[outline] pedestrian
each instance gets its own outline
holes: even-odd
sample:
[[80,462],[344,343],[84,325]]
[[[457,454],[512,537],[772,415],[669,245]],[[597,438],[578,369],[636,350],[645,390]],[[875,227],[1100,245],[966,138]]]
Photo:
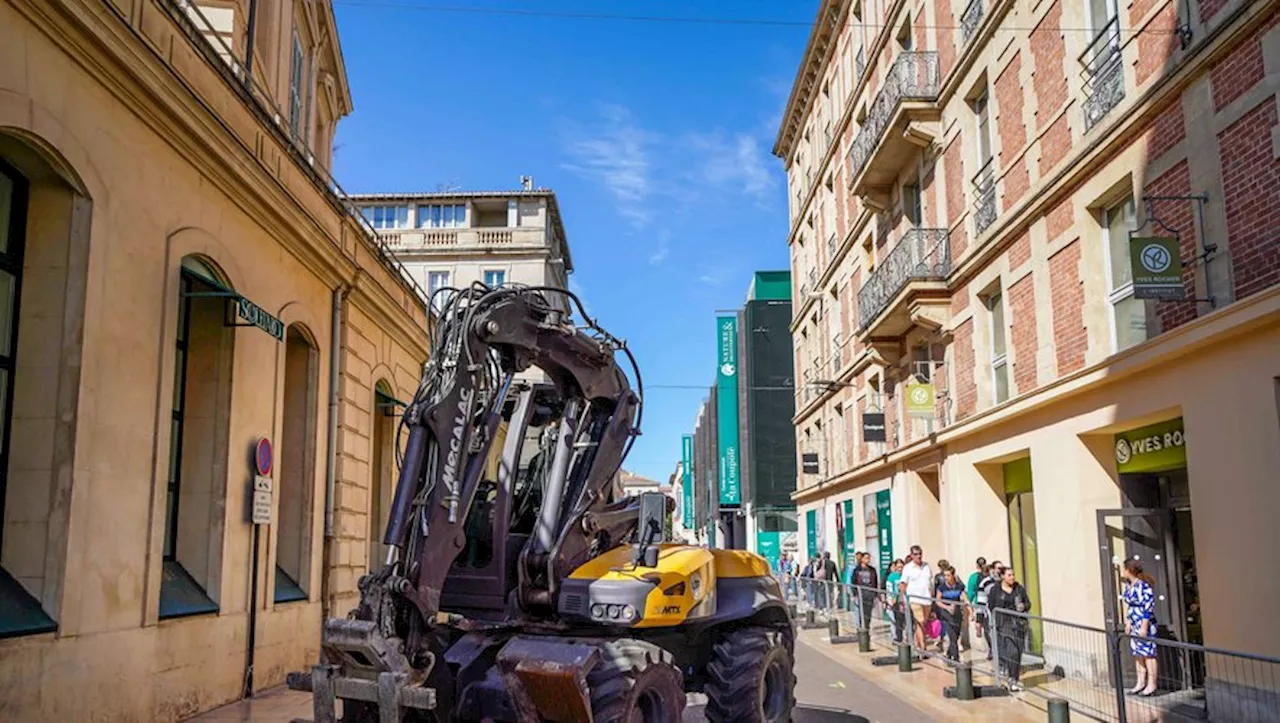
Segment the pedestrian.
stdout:
[[885,579],[885,604],[886,614],[892,622],[894,642],[899,643],[903,642],[903,633],[905,625],[905,600],[900,585],[904,563],[902,559],[895,559],[892,563]]
[[933,588],[935,597],[930,606],[930,614],[932,618],[926,630],[926,636],[929,643],[936,640],[939,653],[944,652],[944,644],[945,624],[939,611],[939,604],[937,600],[937,591],[944,581],[946,571],[953,568],[947,559],[943,558],[937,562],[937,571],[933,577]]
[[870,629],[870,622],[878,587],[878,573],[870,563],[870,553],[858,553],[858,565],[855,569],[853,579],[860,606],[860,614],[859,621],[861,628]]
[[991,593],[1000,583],[1003,577],[1004,567],[1003,563],[997,560],[989,566],[987,576],[979,581],[979,595],[983,601],[985,623],[983,627],[984,636],[987,646],[986,660],[992,660],[994,647],[993,642],[993,633],[992,628],[995,622],[990,610]]
[[933,573],[929,564],[924,560],[922,547],[914,544],[910,549],[910,560],[903,566],[902,579],[906,583],[909,606],[906,611],[910,614],[917,649],[923,651],[927,650],[924,627],[927,623],[933,595],[932,582]]
[[1157,626],[1154,604],[1155,600],[1154,581],[1137,559],[1127,559],[1123,566],[1123,575],[1126,582],[1122,596],[1127,608],[1126,621],[1126,635],[1130,636],[1131,653],[1134,659],[1137,673],[1137,684],[1128,693],[1145,697],[1155,695],[1158,687],[1157,647],[1154,642],[1141,638],[1155,638]]
[[964,587],[957,578],[954,568],[948,566],[943,574],[943,582],[935,589],[939,601],[937,605],[937,614],[944,627],[944,634],[948,640],[947,659],[959,662],[959,643],[960,629],[963,621],[964,605],[968,600]]
[[1019,682],[1023,645],[1028,627],[1028,619],[1022,616],[1006,613],[1000,614],[995,611],[1015,611],[1019,613],[1028,613],[1030,606],[1030,601],[1026,591],[1022,584],[1016,581],[1014,571],[1011,567],[1004,569],[1001,583],[989,592],[989,603],[992,609],[998,637],[998,655],[1000,668],[1005,672],[1009,681],[1009,690],[1018,691],[1024,688]]
[[829,551],[824,551],[821,563],[823,586],[823,601],[822,606],[826,608],[835,606],[837,602],[835,595],[836,590],[835,586],[839,581],[838,566],[831,557]]
[[966,584],[966,594],[973,607],[966,606],[966,620],[961,632],[961,644],[962,650],[971,650],[970,633],[967,616],[971,610],[975,613],[973,622],[977,625],[979,638],[984,637],[985,615],[981,607],[985,604],[985,594],[979,598],[979,584],[981,580],[988,576],[987,562],[984,557],[978,557],[975,563],[976,568],[968,577]]

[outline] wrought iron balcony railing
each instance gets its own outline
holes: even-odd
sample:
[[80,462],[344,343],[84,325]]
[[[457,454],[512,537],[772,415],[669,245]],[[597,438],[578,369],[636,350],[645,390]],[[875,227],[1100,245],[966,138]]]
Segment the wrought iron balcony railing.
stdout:
[[905,101],[931,101],[937,98],[939,91],[939,66],[937,53],[932,51],[901,52],[891,66],[883,86],[872,103],[866,119],[852,145],[850,152],[850,184],[859,177],[881,140],[899,105]]
[[830,370],[829,374],[833,379],[838,376],[839,371],[841,367],[842,345],[842,335],[838,333],[832,338],[832,350]]
[[1085,80],[1084,89],[1087,97],[1083,105],[1086,133],[1122,101],[1125,96],[1125,84],[1120,40],[1119,17],[1111,20],[1096,36],[1079,59],[1083,66],[1082,75]]
[[837,246],[837,234],[833,231],[829,236],[827,240],[828,261],[830,262],[835,257]]
[[950,272],[951,264],[947,229],[916,228],[907,232],[860,289],[857,296],[859,332],[865,330],[881,313],[901,290],[913,281],[944,280]]
[[981,234],[996,220],[998,213],[996,204],[994,159],[988,159],[973,180],[975,201],[974,216],[975,235]]
[[985,0],[971,0],[961,16],[960,24],[962,41],[962,45],[967,44],[977,30],[981,23],[984,16],[985,4]]
[[854,84],[856,84],[863,76],[866,70],[865,48],[860,47],[855,57],[855,75]]

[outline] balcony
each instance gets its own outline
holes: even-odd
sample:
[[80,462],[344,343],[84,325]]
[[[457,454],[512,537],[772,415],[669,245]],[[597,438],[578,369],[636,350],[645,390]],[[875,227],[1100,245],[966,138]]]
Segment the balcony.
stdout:
[[838,246],[838,235],[834,231],[828,236],[827,243],[828,263],[834,260]]
[[860,47],[855,57],[855,76],[854,84],[856,85],[863,78],[866,68],[865,48]]
[[1107,24],[1098,34],[1079,59],[1083,67],[1084,89],[1086,97],[1083,108],[1086,133],[1091,129],[1125,98],[1125,87],[1118,16]]
[[960,21],[962,45],[966,45],[970,41],[980,25],[984,16],[985,4],[985,0],[971,0],[962,15]]
[[929,145],[939,134],[940,108],[935,104],[939,91],[939,66],[937,52],[901,52],[891,66],[883,86],[877,95],[853,143],[849,156],[851,182],[850,187],[855,195],[866,196],[874,189],[889,188],[897,178],[899,171],[914,152]]
[[857,296],[859,334],[865,337],[899,337],[913,326],[941,327],[947,320],[945,316],[949,311],[949,299],[946,287],[946,279],[951,270],[947,229],[916,229],[907,232],[860,289]]
[[378,231],[378,238],[393,252],[448,252],[456,250],[471,250],[484,249],[495,250],[540,247],[544,244],[544,230],[540,228],[495,228],[471,228],[449,229],[430,228],[408,229],[384,229]]

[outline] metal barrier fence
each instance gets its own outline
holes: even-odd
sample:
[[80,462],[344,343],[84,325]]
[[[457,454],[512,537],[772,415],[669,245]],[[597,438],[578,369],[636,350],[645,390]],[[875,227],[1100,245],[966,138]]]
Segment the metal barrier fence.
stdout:
[[[905,637],[920,658],[952,666],[961,666],[994,679],[996,685],[1049,701],[1065,700],[1076,717],[1123,723],[1206,721],[1222,723],[1280,723],[1280,658],[1224,650],[1181,642],[1166,637],[1148,638],[999,608],[991,609],[966,602],[906,596],[892,591],[782,574],[778,578],[801,627],[830,629],[838,642],[852,642],[865,629],[873,650],[894,650]],[[1135,654],[1155,659],[1155,688],[1140,689]],[[917,630],[924,637],[925,647],[918,646]]]

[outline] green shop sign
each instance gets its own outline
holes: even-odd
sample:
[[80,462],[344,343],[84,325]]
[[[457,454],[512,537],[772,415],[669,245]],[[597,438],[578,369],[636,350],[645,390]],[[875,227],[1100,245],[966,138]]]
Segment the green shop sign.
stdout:
[[806,514],[806,531],[807,553],[808,559],[813,559],[817,557],[818,553],[817,510],[809,510]]
[[1118,473],[1135,473],[1158,472],[1184,468],[1186,464],[1186,441],[1182,417],[1117,434],[1115,440],[1115,455]]
[[892,522],[891,513],[890,490],[879,490],[875,495],[876,515],[879,534],[879,563],[882,579],[892,565],[893,557]]
[[685,527],[692,527],[694,522],[694,496],[692,470],[693,462],[693,446],[694,440],[692,435],[682,435],[682,496],[683,500],[682,519]]
[[717,393],[718,441],[720,470],[719,481],[719,498],[722,505],[741,505],[739,473],[737,346],[738,338],[736,316],[718,317],[718,344]]
[[1130,240],[1130,258],[1134,293],[1134,297],[1140,299],[1175,300],[1182,299],[1185,294],[1179,244],[1177,237],[1144,237],[1132,236]]
[[774,531],[769,532],[757,531],[757,550],[758,554],[767,559],[771,569],[776,569],[781,550],[781,533]]
[[936,393],[933,384],[915,383],[907,383],[906,390],[906,411],[908,416],[915,417],[935,417],[935,411]]
[[237,325],[246,326],[256,326],[278,340],[284,340],[284,326],[283,322],[241,295],[236,301],[237,317],[249,323]]

